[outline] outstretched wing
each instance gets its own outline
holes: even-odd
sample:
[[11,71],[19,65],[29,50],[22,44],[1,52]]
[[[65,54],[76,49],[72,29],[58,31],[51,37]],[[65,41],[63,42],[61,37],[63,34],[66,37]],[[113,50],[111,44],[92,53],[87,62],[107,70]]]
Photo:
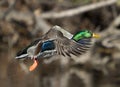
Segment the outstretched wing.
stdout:
[[55,29],[57,28],[53,28],[49,30],[45,36],[44,39],[47,40],[53,39],[53,40],[55,44],[55,49],[57,52],[57,54],[65,56],[67,56],[71,57],[70,53],[71,54],[72,54],[76,56],[82,55],[81,54],[86,52],[91,46],[89,43],[90,41],[85,40],[81,39],[83,40],[77,42],[71,39],[70,39],[63,35],[63,33],[59,30]]
[[80,43],[77,42],[71,39],[69,39],[63,36],[64,37],[61,37],[57,36],[57,39],[54,41],[56,46],[57,54],[65,56],[67,55],[67,56],[71,57],[70,53],[71,54],[72,54],[76,56],[78,56],[86,52],[91,46],[91,45],[88,41],[88,44],[86,41],[86,44]]

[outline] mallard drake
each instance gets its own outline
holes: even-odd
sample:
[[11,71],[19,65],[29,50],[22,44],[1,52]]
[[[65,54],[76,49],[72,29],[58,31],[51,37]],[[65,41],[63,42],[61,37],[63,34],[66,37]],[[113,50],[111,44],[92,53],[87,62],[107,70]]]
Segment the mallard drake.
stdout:
[[40,38],[36,40],[29,45],[25,48],[19,52],[18,53],[16,57],[16,59],[21,59],[29,57],[29,58],[34,59],[50,57],[57,54],[60,55],[67,56],[71,57],[71,53],[72,54],[76,56],[78,56],[86,52],[91,46],[91,38],[95,37],[96,38],[100,36],[96,34],[95,34],[88,30],[84,30],[80,31],[74,35],[71,34],[60,27],[59,26],[55,26],[53,27],[44,35]]

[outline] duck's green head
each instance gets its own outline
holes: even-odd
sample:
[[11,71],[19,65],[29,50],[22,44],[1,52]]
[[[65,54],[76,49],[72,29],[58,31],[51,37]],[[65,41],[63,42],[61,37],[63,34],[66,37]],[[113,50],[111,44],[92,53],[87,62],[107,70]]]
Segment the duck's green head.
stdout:
[[81,39],[88,38],[92,38],[93,37],[98,38],[100,36],[98,35],[93,33],[89,30],[82,30],[80,31],[73,36],[72,39],[76,41],[79,41]]

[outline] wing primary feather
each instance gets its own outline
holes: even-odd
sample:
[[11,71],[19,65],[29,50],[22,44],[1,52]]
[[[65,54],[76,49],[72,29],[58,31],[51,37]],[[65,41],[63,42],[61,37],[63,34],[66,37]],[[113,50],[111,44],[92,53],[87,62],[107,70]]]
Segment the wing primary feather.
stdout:
[[[57,50],[57,54],[60,55],[60,52],[59,45],[60,44],[56,43]],[[58,42],[57,39],[56,42]]]
[[65,50],[66,55],[69,57],[71,57],[71,55],[67,52]]
[[63,46],[61,46],[61,51],[63,56],[65,57],[66,56],[64,52],[65,51]]
[[79,48],[76,48],[82,53],[83,53],[87,50],[83,50]]
[[65,50],[65,54],[69,57],[71,57],[70,53],[68,51],[66,51],[70,49],[66,48],[67,50]]
[[89,46],[84,46],[82,45],[81,47],[81,45],[77,47],[81,50],[87,50],[91,47]]
[[77,49],[72,47],[73,51],[77,54],[81,54],[81,52],[77,50]]
[[58,40],[58,44],[57,42],[58,46],[59,56],[60,54],[61,56],[61,49],[60,48],[62,47],[59,46],[60,44]]
[[[59,40],[56,40],[57,53],[58,55],[62,55],[65,56],[63,47],[60,42]],[[61,46],[61,47],[60,48],[60,46]]]
[[69,50],[70,48],[69,52],[76,56],[78,56],[78,54],[74,51],[73,50],[70,46]]

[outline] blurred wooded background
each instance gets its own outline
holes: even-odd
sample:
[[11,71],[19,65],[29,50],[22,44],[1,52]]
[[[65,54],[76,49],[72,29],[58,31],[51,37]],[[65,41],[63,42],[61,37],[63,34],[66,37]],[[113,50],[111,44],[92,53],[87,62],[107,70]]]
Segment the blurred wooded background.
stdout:
[[[0,0],[0,87],[120,87],[120,0]],[[78,58],[74,57],[73,60],[66,58],[62,56],[57,56],[47,59],[41,60],[39,66],[35,71],[31,72],[28,71],[29,66],[32,64],[32,61],[28,59],[21,61],[15,60],[15,56],[18,51],[28,45],[32,41],[41,36],[49,30],[53,25],[58,25],[70,32],[70,33],[74,34],[78,31],[82,29],[89,29],[93,31],[97,31],[101,36],[96,42],[91,49],[87,53],[83,55]]]

